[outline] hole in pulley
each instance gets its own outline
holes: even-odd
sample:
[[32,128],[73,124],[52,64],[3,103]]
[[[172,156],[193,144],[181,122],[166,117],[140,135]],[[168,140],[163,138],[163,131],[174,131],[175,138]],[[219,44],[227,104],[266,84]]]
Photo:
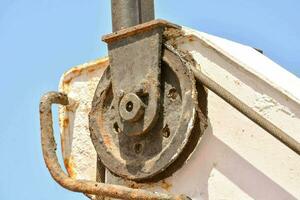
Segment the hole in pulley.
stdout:
[[126,110],[127,112],[131,112],[133,109],[133,104],[130,100],[129,102],[127,102],[126,106]]
[[134,151],[136,154],[140,154],[142,151],[142,147],[144,146],[140,143],[136,143],[134,146]]
[[117,122],[116,121],[113,125],[114,130],[116,133],[120,133],[121,131],[119,126]]

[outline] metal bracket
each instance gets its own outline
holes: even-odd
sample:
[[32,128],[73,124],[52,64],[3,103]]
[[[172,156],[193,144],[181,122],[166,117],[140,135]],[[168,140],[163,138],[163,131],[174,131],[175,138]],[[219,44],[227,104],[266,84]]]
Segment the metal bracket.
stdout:
[[163,20],[155,20],[137,26],[128,28],[112,34],[103,37],[103,40],[108,43],[113,93],[115,97],[112,110],[117,118],[118,127],[129,136],[133,136],[145,134],[148,130],[152,128],[158,117],[158,112],[160,97],[160,66],[162,43],[162,35],[165,27],[178,27]]
[[[126,134],[131,135],[140,135],[146,132],[150,129],[157,119],[158,104],[160,96],[159,85],[161,46],[162,26],[153,27],[144,31],[130,35],[125,33],[134,33],[131,28],[139,24],[145,23],[154,19],[154,0],[111,0],[112,15],[113,35],[104,36],[103,40],[108,43],[109,56],[112,75],[112,85],[115,98],[114,105],[115,114],[118,119],[118,128],[122,130],[126,129]],[[118,31],[123,30],[123,33]]]
[[152,128],[158,118],[158,111],[160,99],[160,64],[162,49],[162,35],[165,27],[176,27],[174,25],[162,20],[154,20],[154,0],[111,0],[112,14],[112,23],[114,33],[103,37],[103,39],[108,45],[111,73],[112,88],[114,96],[114,105],[112,110],[117,118],[117,124],[119,129],[130,136],[135,136],[144,134]]

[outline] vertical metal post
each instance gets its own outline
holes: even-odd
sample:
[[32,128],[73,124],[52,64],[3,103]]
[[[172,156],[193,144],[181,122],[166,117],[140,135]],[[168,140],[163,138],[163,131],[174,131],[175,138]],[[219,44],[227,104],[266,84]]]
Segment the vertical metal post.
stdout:
[[112,20],[113,32],[126,28],[134,26],[154,19],[154,0],[111,0],[112,18]]
[[149,21],[154,20],[155,16],[154,5],[154,0],[139,0],[139,6],[140,4],[139,13],[140,19],[140,23],[144,23]]

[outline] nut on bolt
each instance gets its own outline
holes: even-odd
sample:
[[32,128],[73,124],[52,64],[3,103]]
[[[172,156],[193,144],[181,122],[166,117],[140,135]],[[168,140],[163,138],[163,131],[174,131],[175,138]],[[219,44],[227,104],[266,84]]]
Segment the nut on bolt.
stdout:
[[140,119],[144,113],[145,106],[141,99],[135,94],[134,93],[130,93],[128,94],[127,94],[121,99],[119,107],[119,111],[120,115],[124,121],[133,122],[134,122]]

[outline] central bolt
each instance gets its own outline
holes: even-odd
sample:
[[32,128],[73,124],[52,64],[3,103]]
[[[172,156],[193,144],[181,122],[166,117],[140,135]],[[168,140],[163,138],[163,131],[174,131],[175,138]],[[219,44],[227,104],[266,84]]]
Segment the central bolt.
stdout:
[[120,115],[124,121],[133,122],[137,121],[141,118],[144,113],[144,111],[145,105],[137,95],[133,93],[128,93],[130,94],[127,94],[121,99],[119,107],[119,111]]

